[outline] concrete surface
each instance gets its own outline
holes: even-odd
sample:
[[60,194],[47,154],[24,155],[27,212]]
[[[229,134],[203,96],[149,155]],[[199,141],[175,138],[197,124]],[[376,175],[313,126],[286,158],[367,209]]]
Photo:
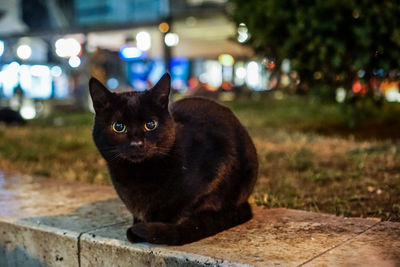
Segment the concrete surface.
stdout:
[[146,243],[132,244],[126,240],[125,233],[131,222],[131,217],[118,199],[112,187],[70,182],[0,173],[0,266],[303,266],[400,266],[400,223],[382,222],[357,218],[345,218],[288,209],[264,209],[260,207],[252,207],[255,215],[251,221],[203,240],[182,246],[157,246]]

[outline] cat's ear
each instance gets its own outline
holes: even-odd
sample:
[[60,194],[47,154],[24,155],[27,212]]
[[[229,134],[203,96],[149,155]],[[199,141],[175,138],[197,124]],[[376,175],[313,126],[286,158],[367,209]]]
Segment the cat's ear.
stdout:
[[165,73],[157,83],[154,87],[149,90],[148,93],[152,97],[153,101],[163,108],[164,108],[168,107],[169,97],[171,85],[171,78],[169,74]]
[[96,78],[92,77],[89,82],[89,89],[93,104],[94,110],[95,108],[96,113],[98,113],[106,109],[110,106],[110,102],[113,96],[113,93],[112,93],[99,81]]

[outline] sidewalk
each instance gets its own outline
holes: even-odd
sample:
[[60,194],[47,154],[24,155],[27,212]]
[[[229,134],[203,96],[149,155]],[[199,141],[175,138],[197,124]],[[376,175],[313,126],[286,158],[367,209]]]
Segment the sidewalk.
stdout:
[[132,244],[126,240],[125,233],[131,221],[131,217],[117,197],[112,187],[70,182],[0,173],[0,266],[304,266],[400,266],[400,223],[382,222],[357,218],[345,218],[288,209],[264,209],[260,207],[252,207],[255,215],[251,221],[203,240],[182,246],[157,246],[146,243]]

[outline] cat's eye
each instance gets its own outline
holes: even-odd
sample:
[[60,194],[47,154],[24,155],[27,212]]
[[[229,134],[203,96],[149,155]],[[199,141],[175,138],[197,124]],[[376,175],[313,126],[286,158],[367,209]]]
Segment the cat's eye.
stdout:
[[152,131],[156,129],[158,125],[157,121],[153,120],[151,120],[147,122],[144,125],[144,129],[147,131]]
[[113,131],[117,133],[125,133],[127,129],[126,125],[122,123],[118,122],[113,122],[112,127]]

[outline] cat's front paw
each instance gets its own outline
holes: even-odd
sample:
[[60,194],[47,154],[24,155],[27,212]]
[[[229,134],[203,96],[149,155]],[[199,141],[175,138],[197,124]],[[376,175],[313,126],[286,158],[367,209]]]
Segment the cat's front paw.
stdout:
[[133,243],[146,242],[146,240],[134,233],[132,230],[133,227],[131,227],[127,229],[126,235],[128,240]]
[[164,244],[168,243],[167,239],[169,233],[167,224],[154,222],[155,223],[138,223],[129,228],[127,232],[127,237],[129,241],[134,243],[141,242],[148,242],[158,244]]

